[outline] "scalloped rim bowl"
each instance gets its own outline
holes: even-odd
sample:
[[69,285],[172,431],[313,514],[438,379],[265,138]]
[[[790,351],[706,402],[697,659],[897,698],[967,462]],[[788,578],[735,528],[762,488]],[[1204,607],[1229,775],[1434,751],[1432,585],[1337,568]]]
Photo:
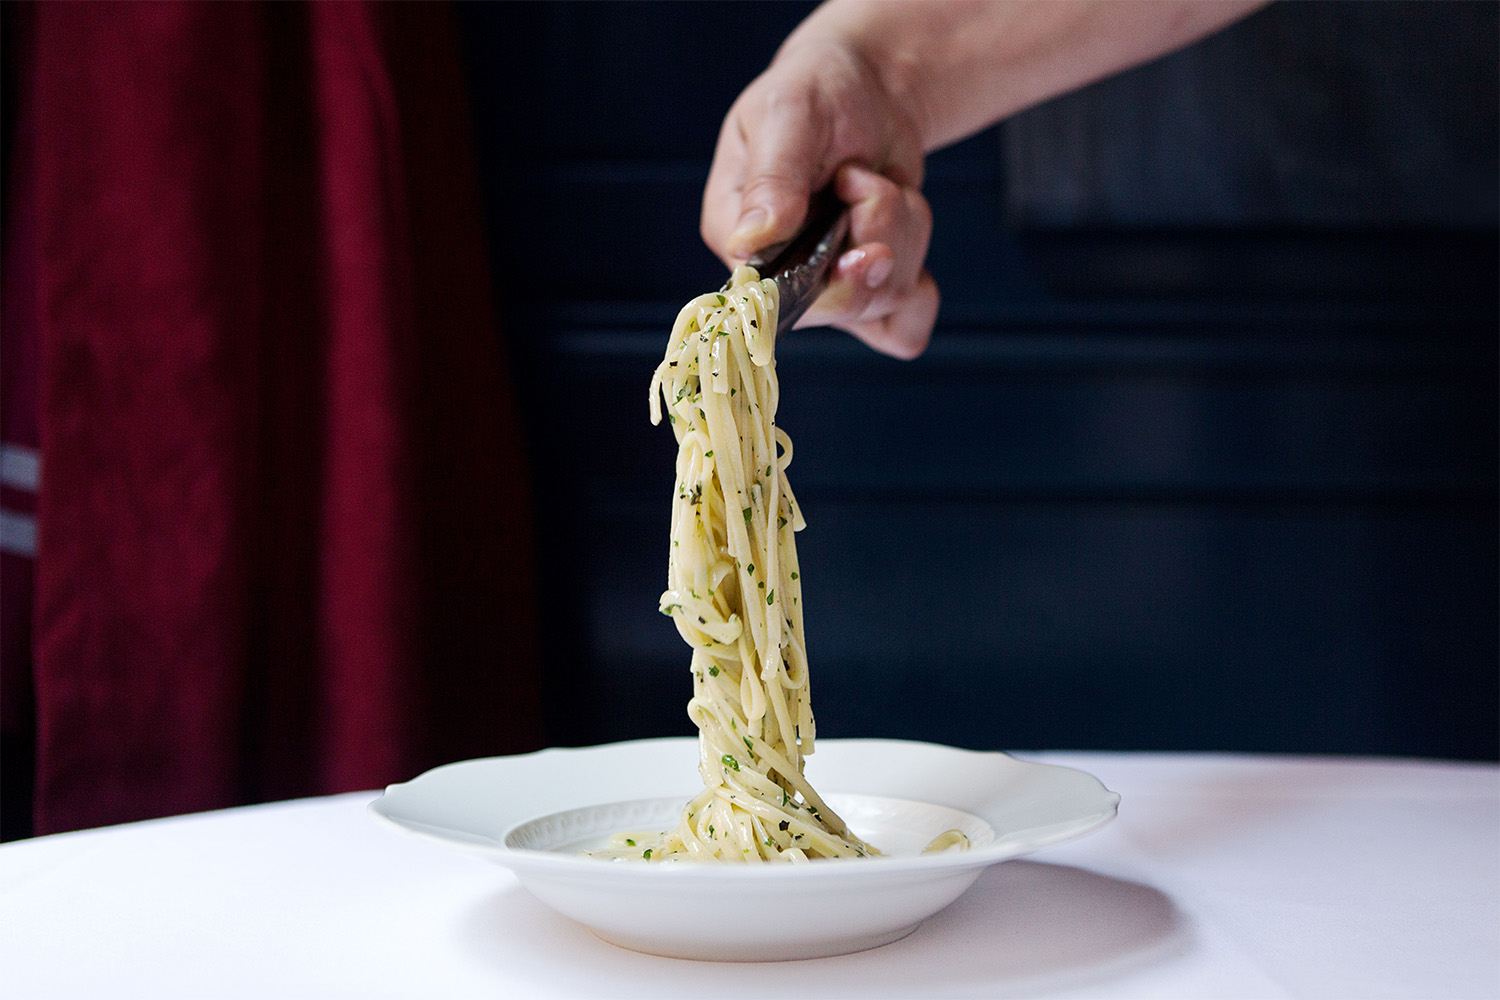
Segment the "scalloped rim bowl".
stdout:
[[[390,788],[369,807],[376,818],[400,830],[473,852],[511,869],[538,899],[612,943],[649,954],[702,960],[757,961],[821,957],[867,949],[899,939],[964,892],[989,865],[1092,832],[1115,817],[1119,798],[1089,774],[1066,767],[1021,761],[1007,755],[898,740],[820,740],[807,766],[808,776],[856,833],[886,853],[882,858],[791,864],[615,863],[577,855],[621,828],[666,829],[675,824],[682,807],[698,790],[696,738],[682,736],[448,764]],[[923,856],[919,851],[933,836],[956,826],[970,836],[971,849]]]

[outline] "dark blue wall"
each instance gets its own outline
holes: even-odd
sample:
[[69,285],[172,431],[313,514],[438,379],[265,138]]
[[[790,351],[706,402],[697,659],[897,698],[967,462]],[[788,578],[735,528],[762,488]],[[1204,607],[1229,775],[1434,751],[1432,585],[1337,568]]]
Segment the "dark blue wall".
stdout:
[[[928,189],[938,225],[930,261],[946,296],[933,349],[916,363],[889,361],[830,331],[799,332],[781,345],[782,423],[798,446],[791,476],[810,523],[800,541],[820,732],[922,738],[981,748],[1089,747],[1402,753],[1494,759],[1497,749],[1497,455],[1496,8],[1492,5],[1348,4],[1274,7],[1199,47],[1024,114],[931,159]],[[535,452],[554,741],[570,744],[689,731],[687,651],[655,606],[664,577],[673,440],[647,421],[646,388],[677,306],[724,276],[696,236],[700,190],[722,114],[808,8],[802,4],[589,4],[463,5],[493,249]]]

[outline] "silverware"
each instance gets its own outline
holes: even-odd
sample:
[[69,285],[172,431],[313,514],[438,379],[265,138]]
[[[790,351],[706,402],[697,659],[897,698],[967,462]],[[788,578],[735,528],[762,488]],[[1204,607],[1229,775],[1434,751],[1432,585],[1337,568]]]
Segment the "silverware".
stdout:
[[835,196],[830,188],[812,195],[806,220],[800,232],[789,241],[763,249],[747,261],[764,278],[776,280],[779,300],[777,337],[791,328],[827,286],[832,265],[843,250],[849,227],[848,207]]

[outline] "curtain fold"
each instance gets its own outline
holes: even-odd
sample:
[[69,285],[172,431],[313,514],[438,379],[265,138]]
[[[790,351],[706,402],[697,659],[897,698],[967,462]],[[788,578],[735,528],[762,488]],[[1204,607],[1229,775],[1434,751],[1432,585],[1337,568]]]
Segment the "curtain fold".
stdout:
[[41,464],[32,663],[37,833],[272,799],[377,787],[450,759],[534,749],[541,739],[529,492],[507,363],[493,320],[459,51],[443,6],[423,4],[74,4],[36,5],[19,127],[31,128],[28,170],[34,193],[35,258]]

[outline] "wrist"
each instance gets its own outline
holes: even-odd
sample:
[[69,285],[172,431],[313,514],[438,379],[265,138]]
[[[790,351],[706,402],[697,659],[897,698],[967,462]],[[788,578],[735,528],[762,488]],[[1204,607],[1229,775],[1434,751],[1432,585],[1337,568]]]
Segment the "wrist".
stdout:
[[888,112],[903,122],[910,140],[919,140],[922,153],[933,151],[977,129],[970,119],[984,115],[1004,66],[995,56],[1002,51],[1002,28],[1010,21],[1010,7],[989,0],[827,0],[787,40],[786,47],[816,46],[838,51],[858,66]]
[[897,51],[881,43],[881,22],[867,13],[886,4],[848,4],[835,0],[819,8],[783,42],[765,75],[766,79],[805,81],[811,87],[805,92],[817,107],[817,116],[831,127],[829,143],[837,158],[826,163],[830,171],[843,161],[858,162],[905,185],[920,187],[923,173],[924,139],[930,129],[918,87],[921,68],[914,49]]

